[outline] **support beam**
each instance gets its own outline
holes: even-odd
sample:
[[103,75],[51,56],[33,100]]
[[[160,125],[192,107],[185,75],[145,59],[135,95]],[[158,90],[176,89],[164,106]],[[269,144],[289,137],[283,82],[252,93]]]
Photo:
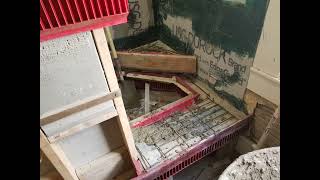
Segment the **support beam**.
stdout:
[[63,118],[65,117],[84,110],[89,108],[103,103],[113,99],[122,95],[120,89],[115,90],[101,96],[96,96],[87,98],[63,107],[53,111],[49,112],[44,115],[40,116],[40,125],[42,126],[46,124],[48,124]]
[[64,153],[58,145],[54,143],[52,144],[50,144],[45,135],[40,128],[40,147],[43,152],[48,158],[57,170],[62,176],[65,180],[77,180],[79,179],[76,174],[75,170],[72,165],[70,161],[69,161]]
[[53,143],[67,137],[77,133],[85,129],[89,128],[112,118],[118,115],[117,111],[113,110],[115,111],[110,112],[98,117],[94,118],[82,123],[76,125],[66,130],[53,135],[49,137],[48,136],[48,140],[51,142],[49,143]]
[[[118,89],[119,89],[119,87],[112,62],[110,53],[107,41],[106,42],[106,37],[103,29],[95,29],[97,30],[93,30],[93,35],[98,52],[106,78],[107,79],[110,90],[110,91],[114,91]],[[113,99],[114,103],[115,106],[118,112],[118,114],[117,118],[123,137],[124,141],[126,144],[130,155],[133,160],[136,161],[138,160],[138,153],[135,147],[135,145],[129,122],[124,106],[123,101],[121,96]]]

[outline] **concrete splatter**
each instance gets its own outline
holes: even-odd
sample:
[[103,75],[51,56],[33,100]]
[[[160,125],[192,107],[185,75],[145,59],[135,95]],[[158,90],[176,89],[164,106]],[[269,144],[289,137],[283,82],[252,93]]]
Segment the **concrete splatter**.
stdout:
[[218,180],[237,180],[250,179],[273,180],[280,180],[280,147],[274,147],[272,148],[268,148],[255,151],[245,154],[241,156],[232,163],[223,173]]

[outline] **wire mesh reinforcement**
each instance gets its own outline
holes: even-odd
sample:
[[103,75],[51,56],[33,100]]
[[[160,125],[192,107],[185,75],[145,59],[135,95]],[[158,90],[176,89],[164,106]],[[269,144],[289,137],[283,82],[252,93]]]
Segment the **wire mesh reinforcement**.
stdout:
[[238,136],[239,132],[239,130],[226,136],[218,141],[207,147],[201,151],[198,152],[192,156],[173,167],[168,170],[164,172],[160,175],[154,178],[154,180],[163,180],[168,178],[176,174],[182,170],[193,164],[211,153],[218,149]]
[[[205,156],[216,150],[238,136],[240,130],[247,126],[249,119],[249,117],[243,120],[237,120],[230,114],[213,102],[206,100],[198,105],[188,108],[188,112],[171,116],[166,121],[160,122],[154,127],[145,127],[147,129],[138,134],[135,133],[135,128],[133,131],[135,135],[133,136],[139,135],[141,140],[144,141],[145,137],[143,136],[153,136],[157,133],[157,136],[148,140],[147,144],[153,144],[160,154],[162,160],[157,164],[149,165],[146,171],[133,179],[166,179],[192,164],[203,158]],[[189,138],[185,139],[185,133],[191,133],[199,127],[201,126],[200,139],[199,139],[191,144],[185,143]],[[168,154],[168,152],[174,152],[170,150],[175,148],[180,144],[181,148],[178,152],[179,156],[172,159],[171,158],[176,155],[172,154]],[[171,142],[178,139],[181,139],[180,143],[166,146]],[[142,156],[142,159],[146,164],[147,158]],[[173,118],[175,117],[180,117],[177,119]],[[163,144],[164,141],[168,142]]]

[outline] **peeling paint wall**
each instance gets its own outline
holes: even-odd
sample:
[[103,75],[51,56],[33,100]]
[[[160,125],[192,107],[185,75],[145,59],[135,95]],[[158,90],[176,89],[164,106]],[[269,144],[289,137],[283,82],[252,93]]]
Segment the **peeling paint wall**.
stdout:
[[155,0],[155,21],[160,34],[160,39],[171,47],[178,51],[189,54],[194,54],[197,58],[197,62],[198,78],[207,83],[215,91],[226,98],[239,109],[243,109],[243,98],[245,90],[247,86],[250,70],[252,65],[264,20],[268,4],[268,0],[218,0],[214,1],[202,0],[196,1],[174,0]]

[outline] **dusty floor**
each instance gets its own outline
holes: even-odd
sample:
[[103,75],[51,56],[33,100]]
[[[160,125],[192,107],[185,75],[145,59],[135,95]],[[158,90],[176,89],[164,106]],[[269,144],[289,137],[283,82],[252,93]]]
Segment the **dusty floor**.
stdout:
[[174,176],[173,177],[174,180],[217,180],[225,168],[232,162],[229,157],[219,160],[213,155],[210,155],[194,164],[180,172]]

